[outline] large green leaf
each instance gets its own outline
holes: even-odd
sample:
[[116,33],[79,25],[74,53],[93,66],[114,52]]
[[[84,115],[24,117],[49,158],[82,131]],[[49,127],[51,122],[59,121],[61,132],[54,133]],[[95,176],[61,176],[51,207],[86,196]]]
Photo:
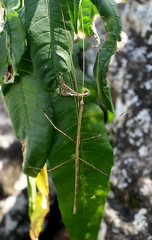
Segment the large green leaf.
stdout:
[[[106,132],[104,121],[104,114],[96,103],[97,95],[96,83],[85,76],[85,91],[89,91],[89,96],[84,98],[84,105],[81,129],[81,139],[79,153],[78,191],[77,197],[75,195],[75,177],[76,169],[75,165],[77,128],[78,124],[79,113],[77,103],[78,100],[73,97],[63,96],[55,92],[52,96],[52,105],[54,114],[53,121],[57,128],[58,128],[68,135],[74,142],[68,138],[62,133],[56,130],[54,131],[53,136],[52,145],[49,157],[49,165],[52,170],[51,175],[57,190],[59,204],[64,222],[70,235],[70,240],[85,239],[97,239],[98,232],[101,220],[103,214],[106,197],[109,190],[109,178],[110,172],[113,162],[113,156],[111,147]],[[83,75],[80,69],[76,68],[76,75],[79,86],[79,91],[82,90],[82,83]],[[74,83],[69,82],[70,76],[65,75],[63,78],[66,84],[72,88]],[[75,214],[73,214],[74,201],[75,196],[77,198],[77,210]],[[104,175],[105,172],[108,175]]]
[[73,36],[72,25],[70,20],[66,1],[58,0],[54,1],[50,0],[49,1],[39,0],[33,0],[31,5],[31,0],[25,0],[25,23],[27,31],[28,43],[30,46],[31,57],[33,64],[35,73],[37,77],[41,79],[44,88],[50,89],[52,84],[56,83],[56,79],[58,79],[58,72],[70,72],[71,68],[71,61],[70,52],[73,47]]
[[[89,83],[85,86],[91,94],[84,99],[85,102],[82,120],[81,134],[82,138],[79,157],[93,166],[90,166],[79,159],[80,170],[79,168],[79,184],[77,202],[77,213],[73,215],[74,194],[75,186],[75,160],[76,144],[77,130],[79,114],[77,98],[64,96],[60,95],[60,90],[62,90],[62,82],[76,91],[78,91],[74,80],[74,71],[78,77],[75,80],[80,83],[78,89],[82,93],[82,83],[83,75],[79,69],[72,70],[72,63],[71,54],[73,37],[73,33],[66,5],[62,0],[62,6],[60,1],[42,1],[42,0],[31,2],[28,0],[25,3],[25,23],[27,31],[28,44],[30,44],[30,52],[36,76],[41,80],[44,88],[51,91],[51,99],[53,111],[53,122],[58,130],[53,130],[53,140],[50,146],[49,163],[51,168],[57,167],[51,174],[57,190],[59,203],[63,218],[70,235],[71,239],[96,239],[104,207],[104,203],[109,189],[109,175],[113,160],[112,151],[106,132],[104,124],[104,115],[98,106],[96,101],[97,97],[96,84],[86,79]],[[106,172],[107,176],[97,170],[98,169]],[[79,229],[78,225],[83,223],[83,227]],[[65,132],[69,137],[65,136],[64,133]],[[92,168],[94,165],[97,169]],[[86,138],[91,138],[85,141]],[[64,163],[69,160],[69,163]]]
[[40,81],[37,79],[33,73],[32,64],[28,59],[24,59],[21,65],[20,69],[20,73],[18,77],[16,77],[15,82],[12,84],[3,85],[3,92],[5,101],[14,129],[16,135],[23,143],[23,152],[24,162],[23,169],[26,174],[35,177],[42,168],[47,160],[47,158],[51,142],[52,134],[52,126],[41,112],[39,108],[42,108],[51,119],[52,117],[52,112],[50,100],[50,93],[42,89]]
[[109,84],[107,80],[107,76],[108,66],[112,55],[115,53],[117,45],[117,41],[120,41],[121,27],[120,18],[117,6],[114,0],[90,0],[94,3],[98,10],[105,24],[105,30],[106,34],[105,35],[106,37],[101,49],[98,53],[96,59],[94,66],[94,76],[97,82],[98,90],[98,94],[100,99],[104,104],[108,110],[109,112],[109,121],[113,120],[114,114],[114,110],[111,98],[110,89]]

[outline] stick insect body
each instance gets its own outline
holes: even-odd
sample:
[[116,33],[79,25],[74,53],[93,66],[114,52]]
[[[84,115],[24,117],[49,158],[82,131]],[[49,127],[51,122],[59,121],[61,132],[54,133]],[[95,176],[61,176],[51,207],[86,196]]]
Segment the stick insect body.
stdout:
[[[96,171],[97,171],[106,176],[108,176],[108,174],[103,171],[99,169],[95,166],[89,163],[81,157],[80,156],[80,148],[82,147],[82,143],[86,141],[104,136],[107,134],[107,131],[98,135],[92,136],[93,137],[83,138],[81,140],[81,129],[83,116],[83,112],[85,103],[85,98],[89,97],[90,93],[88,89],[86,88],[85,87],[85,77],[84,73],[85,69],[85,64],[84,43],[84,39],[83,42],[83,71],[81,84],[77,82],[73,59],[70,49],[69,48],[71,63],[72,81],[74,83],[72,88],[66,84],[66,80],[64,80],[64,73],[60,72],[58,74],[58,85],[56,89],[56,93],[61,96],[64,97],[69,97],[74,98],[77,115],[77,125],[76,140],[71,137],[66,133],[55,125],[43,110],[38,105],[37,107],[44,115],[45,116],[56,131],[63,135],[75,144],[75,154],[74,158],[75,162],[75,174],[74,193],[73,214],[76,214],[77,210],[78,189],[79,175],[79,161],[80,161],[89,166]],[[71,161],[73,159],[68,159],[62,163],[57,166],[53,167],[50,171],[56,170],[57,168],[61,167]],[[61,6],[61,13],[65,31],[66,38],[68,43],[68,36],[66,31],[66,27],[64,17],[64,15]],[[80,91],[77,89],[81,89]]]

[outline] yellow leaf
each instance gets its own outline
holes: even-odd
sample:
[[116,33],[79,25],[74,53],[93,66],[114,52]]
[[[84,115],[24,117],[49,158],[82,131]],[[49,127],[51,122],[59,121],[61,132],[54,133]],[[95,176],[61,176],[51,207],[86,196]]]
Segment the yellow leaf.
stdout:
[[30,227],[30,236],[32,240],[38,240],[39,235],[42,229],[45,218],[45,217],[49,211],[49,207],[50,203],[49,198],[49,185],[48,180],[47,169],[46,165],[45,165],[36,178],[36,183],[38,191],[36,196],[35,207],[30,217],[31,222]]

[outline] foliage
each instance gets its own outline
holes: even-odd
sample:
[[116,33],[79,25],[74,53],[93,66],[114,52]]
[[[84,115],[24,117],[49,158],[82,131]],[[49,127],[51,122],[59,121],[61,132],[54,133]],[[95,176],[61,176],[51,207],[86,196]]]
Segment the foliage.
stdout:
[[[24,5],[20,0],[3,0],[2,4],[5,9],[5,21],[4,28],[0,36],[0,81],[4,98],[16,135],[22,142],[24,163],[23,170],[27,175],[35,178],[45,164],[48,158],[51,176],[56,187],[60,209],[71,240],[80,239],[96,239],[104,209],[104,205],[109,188],[109,179],[111,168],[113,164],[113,152],[108,138],[104,120],[104,113],[96,103],[99,98],[108,110],[108,121],[113,120],[114,112],[108,82],[106,78],[110,58],[116,49],[116,42],[120,40],[120,20],[117,7],[113,0],[75,0],[51,0],[47,1],[41,0],[26,0]],[[98,10],[105,24],[106,38],[97,56],[94,67],[94,75],[96,82],[90,79],[81,71],[73,52],[74,33],[79,28],[89,34],[93,31],[92,24],[93,16]]]

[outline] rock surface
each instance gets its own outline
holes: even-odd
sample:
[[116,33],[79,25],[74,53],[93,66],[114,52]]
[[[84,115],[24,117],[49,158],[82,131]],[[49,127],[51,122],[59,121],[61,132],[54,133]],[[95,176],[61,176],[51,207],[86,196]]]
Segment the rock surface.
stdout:
[[[113,91],[115,94],[115,100],[116,114],[118,119],[112,124],[111,129],[113,133],[113,142],[115,154],[115,163],[112,171],[111,180],[111,190],[108,197],[103,225],[105,229],[105,234],[103,239],[108,240],[144,240],[142,239],[151,240],[152,238],[152,152],[152,1],[130,1],[126,4],[120,6],[122,10],[121,13],[122,19],[123,31],[128,35],[128,39],[124,48],[117,52],[111,63],[109,77],[111,81]],[[121,112],[124,115],[120,116]]]

